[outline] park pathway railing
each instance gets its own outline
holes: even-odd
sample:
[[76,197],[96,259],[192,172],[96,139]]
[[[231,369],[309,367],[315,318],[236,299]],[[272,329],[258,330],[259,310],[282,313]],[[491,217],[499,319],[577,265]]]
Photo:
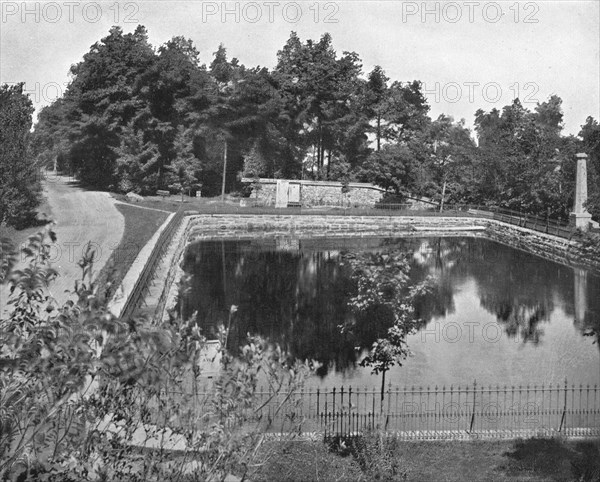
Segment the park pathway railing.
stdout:
[[[355,387],[325,388],[309,388],[299,391],[290,397],[287,393],[276,394],[268,390],[257,390],[255,400],[245,417],[246,423],[258,424],[266,431],[281,431],[281,427],[292,426],[300,427],[300,433],[321,434],[326,437],[351,437],[373,430],[391,433],[408,440],[436,440],[479,437],[492,438],[513,438],[523,436],[560,436],[600,437],[600,388],[596,385],[570,385],[566,382],[555,385],[499,386],[481,386],[476,383],[464,386],[406,387],[387,387],[382,397],[381,390]],[[209,425],[206,415],[207,403],[213,396],[208,389],[193,395],[194,413],[178,428],[183,428],[193,420],[202,420]],[[181,393],[169,392],[168,400],[173,403],[181,403]],[[190,393],[185,398],[190,401]]]

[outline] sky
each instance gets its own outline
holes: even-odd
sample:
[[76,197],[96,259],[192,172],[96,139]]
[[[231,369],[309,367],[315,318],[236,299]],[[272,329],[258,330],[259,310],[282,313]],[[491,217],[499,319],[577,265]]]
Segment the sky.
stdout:
[[93,44],[106,36],[111,25],[121,25],[126,32],[132,32],[139,23],[148,29],[150,41],[156,48],[174,36],[182,35],[193,40],[203,63],[209,64],[219,44],[224,43],[230,57],[236,57],[247,66],[275,67],[277,51],[281,49],[293,30],[303,39],[319,39],[324,32],[330,32],[336,52],[356,51],[362,59],[364,75],[380,64],[392,80],[422,82],[434,118],[443,113],[465,121],[472,128],[475,110],[500,109],[518,97],[529,110],[555,94],[563,99],[564,133],[577,135],[588,115],[600,120],[600,1],[500,1],[430,2],[393,0],[293,1],[276,0],[231,2],[209,1],[81,1],[29,2],[0,0],[0,83],[24,82],[37,111],[64,91],[70,66],[80,61]]

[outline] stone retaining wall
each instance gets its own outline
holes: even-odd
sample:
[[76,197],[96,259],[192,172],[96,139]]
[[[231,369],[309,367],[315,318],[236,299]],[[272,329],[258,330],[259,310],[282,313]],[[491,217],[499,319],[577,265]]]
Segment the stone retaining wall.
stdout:
[[494,220],[488,220],[487,237],[506,245],[567,265],[588,268],[596,271],[600,269],[600,260],[591,248],[586,247],[576,240],[570,240],[556,236],[535,231]]
[[[385,193],[383,189],[368,183],[349,183],[347,193],[342,192],[343,185],[341,182],[321,181],[289,180],[290,184],[300,184],[301,205],[306,207],[317,206],[372,206],[381,200]],[[275,205],[277,179],[261,179],[256,181],[244,177],[243,182],[252,183],[253,189],[251,196],[258,204],[268,206]]]
[[458,217],[384,216],[360,216],[310,215],[295,216],[291,215],[199,215],[190,217],[189,242],[211,238],[231,238],[265,236],[269,237],[280,236],[314,237],[357,236],[404,236],[411,233],[420,236],[427,236],[428,232],[422,230],[431,228],[431,232],[437,233],[445,227],[459,230],[448,233],[454,236],[464,235],[459,228],[465,228],[465,231],[478,227],[484,230],[485,222],[478,218]]

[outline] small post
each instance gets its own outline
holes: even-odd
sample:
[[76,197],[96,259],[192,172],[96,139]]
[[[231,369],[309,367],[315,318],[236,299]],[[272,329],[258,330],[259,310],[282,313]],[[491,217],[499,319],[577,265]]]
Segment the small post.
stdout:
[[227,156],[227,151],[228,145],[227,140],[226,138],[224,143],[223,164],[223,169],[222,182],[221,201],[224,202],[225,191],[226,179]]
[[348,399],[349,403],[348,412],[348,419],[349,435],[352,435],[353,430],[352,417],[352,387],[350,384],[348,391]]
[[391,382],[389,382],[388,387],[388,398],[387,409],[385,425],[385,430],[387,430],[388,426],[390,413],[391,409]]
[[334,385],[332,393],[332,397],[333,403],[332,401],[331,419],[333,431],[333,436],[337,435],[339,434],[334,432],[336,432],[336,414],[335,410],[336,402],[336,388]]
[[565,422],[566,415],[567,401],[567,390],[568,386],[567,384],[567,380],[565,377],[564,401],[564,404],[563,411],[559,428],[559,430],[557,431],[561,432],[563,427],[563,425]]
[[476,394],[476,386],[477,388],[476,380],[474,380],[473,389],[473,407],[472,414],[469,431],[468,433],[472,433],[475,418],[475,414]]
[[319,388],[317,388],[316,393],[316,400],[317,398],[316,405],[316,412],[317,418],[319,415],[319,400],[320,392]]

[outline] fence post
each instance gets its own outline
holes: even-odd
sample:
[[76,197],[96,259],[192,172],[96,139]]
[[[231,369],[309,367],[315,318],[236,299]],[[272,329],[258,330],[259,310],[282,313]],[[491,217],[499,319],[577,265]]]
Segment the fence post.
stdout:
[[562,223],[562,219],[563,218],[559,217],[558,220],[556,228],[557,228],[556,231],[556,235],[559,236],[559,227]]
[[319,406],[319,403],[320,391],[318,387],[317,386],[316,395],[316,414],[318,418],[320,414]]
[[391,408],[390,403],[391,405],[391,380],[388,385],[388,403],[386,417],[385,426],[385,430],[387,431],[389,420],[390,412]]
[[340,392],[340,410],[339,414],[340,424],[339,422],[340,428],[340,433],[339,435],[343,436],[345,435],[345,431],[344,426],[345,418],[343,415],[344,406],[343,402],[344,394],[344,387],[342,384]]
[[353,429],[352,420],[352,387],[350,384],[348,391],[348,401],[349,405],[348,410],[348,419],[349,435],[352,436]]
[[563,425],[565,422],[566,413],[567,405],[567,390],[568,386],[567,384],[567,380],[565,377],[564,401],[564,404],[563,411],[561,419],[560,426],[558,431],[561,432],[563,427]]
[[336,425],[337,419],[335,410],[336,404],[336,387],[333,387],[332,394],[332,403],[331,418],[330,422],[332,423],[333,432],[332,436],[334,436],[334,437],[339,434],[336,433]]
[[476,380],[474,380],[473,389],[473,406],[472,415],[471,419],[470,426],[468,433],[472,433],[475,418],[475,414],[476,394],[476,389],[477,385]]
[[519,221],[518,226],[521,227],[522,225],[522,211],[520,206],[519,211]]

